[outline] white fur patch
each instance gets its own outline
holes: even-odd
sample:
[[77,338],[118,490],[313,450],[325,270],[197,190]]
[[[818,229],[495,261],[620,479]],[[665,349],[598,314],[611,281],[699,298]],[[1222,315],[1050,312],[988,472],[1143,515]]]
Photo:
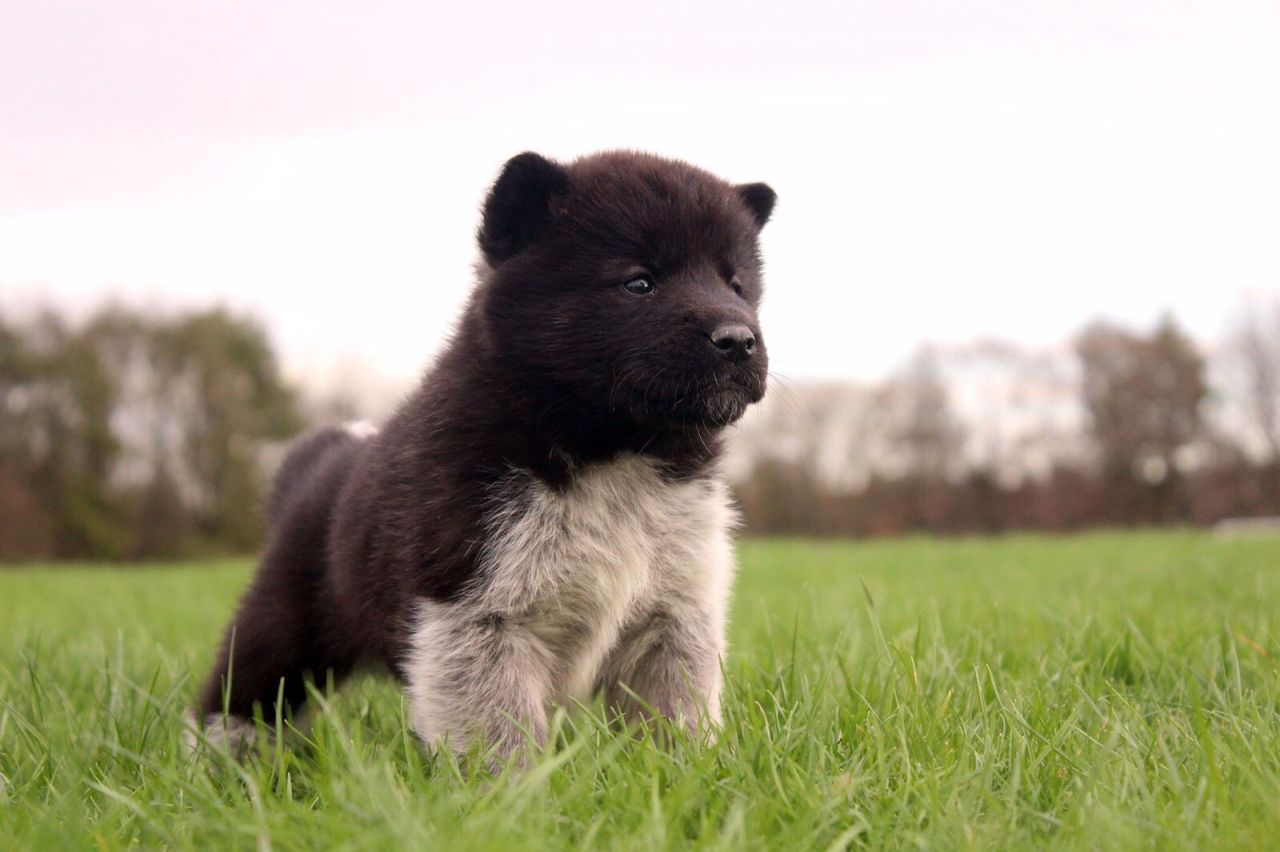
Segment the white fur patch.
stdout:
[[[676,483],[664,477],[653,461],[636,455],[581,470],[566,491],[555,491],[527,473],[515,472],[503,485],[489,523],[476,583],[454,603],[423,602],[408,666],[412,721],[419,735],[432,744],[445,736],[461,736],[497,689],[518,691],[545,712],[550,705],[588,699],[605,659],[630,623],[660,610],[673,619],[696,618],[708,624],[717,653],[723,653],[723,632],[733,567],[730,534],[736,520],[724,484],[715,478]],[[471,650],[456,645],[489,642],[515,662],[502,672],[476,672]],[[469,674],[504,683],[470,683]],[[502,626],[500,640],[491,626],[499,618]],[[705,697],[718,707],[718,694]],[[709,689],[718,693],[718,675]]]
[[184,715],[183,741],[188,751],[193,753],[199,751],[203,742],[235,755],[240,753],[252,744],[256,736],[256,729],[254,723],[236,716],[225,716],[221,714],[209,714],[205,716],[202,726],[193,713],[189,712]]
[[379,430],[377,426],[369,421],[362,420],[360,421],[352,421],[344,424],[343,429],[350,435],[358,439],[363,440],[370,438],[376,435]]

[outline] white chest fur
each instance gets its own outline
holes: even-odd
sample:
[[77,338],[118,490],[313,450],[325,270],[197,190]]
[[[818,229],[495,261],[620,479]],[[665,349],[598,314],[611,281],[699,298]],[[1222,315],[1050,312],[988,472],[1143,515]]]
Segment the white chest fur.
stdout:
[[483,557],[482,584],[477,588],[476,604],[526,627],[544,643],[556,669],[554,691],[564,698],[585,698],[600,662],[628,620],[656,607],[700,606],[722,621],[733,566],[728,537],[734,518],[723,483],[711,478],[679,483],[664,477],[651,461],[638,457],[627,457],[583,471],[566,491],[555,491],[529,476],[515,476],[505,489],[500,509],[493,515]]
[[625,649],[628,629],[640,629],[655,617],[701,625],[705,652],[712,656],[708,701],[715,704],[719,678],[715,660],[723,651],[723,633],[733,562],[729,537],[735,520],[724,485],[717,479],[672,482],[647,458],[628,457],[581,471],[568,488],[557,491],[524,473],[514,473],[495,494],[475,582],[457,599],[448,603],[423,601],[407,670],[414,728],[429,743],[450,735],[462,742],[477,725],[476,714],[489,707],[488,721],[480,724],[492,734],[514,717],[534,725],[549,705],[589,697],[609,653]]

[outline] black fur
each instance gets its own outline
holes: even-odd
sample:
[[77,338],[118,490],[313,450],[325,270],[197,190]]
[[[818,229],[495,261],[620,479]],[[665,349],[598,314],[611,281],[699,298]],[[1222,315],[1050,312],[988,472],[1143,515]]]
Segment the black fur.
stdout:
[[[514,467],[531,471],[554,487],[565,487],[578,469],[629,451],[660,459],[671,478],[704,476],[718,451],[720,432],[765,393],[767,357],[756,313],[762,286],[756,234],[772,213],[775,195],[764,183],[736,187],[690,165],[646,155],[615,151],[561,165],[527,152],[509,160],[485,202],[479,242],[486,265],[448,347],[419,387],[374,439],[360,440],[332,428],[302,439],[285,459],[271,503],[272,533],[261,566],[238,611],[201,697],[202,712],[252,716],[255,704],[271,719],[280,687],[290,708],[304,702],[306,677],[339,679],[364,661],[379,661],[400,674],[413,606],[420,597],[452,600],[475,576],[494,484]],[[748,326],[758,342],[750,358],[730,360],[709,341],[712,331],[727,324]],[[652,293],[633,293],[623,286],[641,276],[652,280]]]

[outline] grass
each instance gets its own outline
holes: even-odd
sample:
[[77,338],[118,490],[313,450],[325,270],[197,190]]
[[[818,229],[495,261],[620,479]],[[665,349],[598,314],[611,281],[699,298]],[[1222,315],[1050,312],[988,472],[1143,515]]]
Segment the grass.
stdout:
[[370,678],[333,696],[306,736],[294,734],[239,763],[219,755],[193,760],[180,747],[180,716],[250,567],[244,562],[131,569],[33,568],[0,572],[0,849],[82,847],[583,848],[1104,847],[1275,848],[1280,821],[1280,539],[1227,540],[1179,532],[862,543],[755,541],[743,544],[727,671],[726,726],[716,745],[659,745],[611,732],[592,707],[563,719],[555,745],[528,770],[493,776],[422,755],[406,731],[404,706],[390,683]]

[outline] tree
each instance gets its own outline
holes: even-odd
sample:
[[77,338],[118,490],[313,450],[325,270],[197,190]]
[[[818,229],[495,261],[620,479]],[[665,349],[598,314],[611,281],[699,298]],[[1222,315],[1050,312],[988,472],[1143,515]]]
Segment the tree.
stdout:
[[22,535],[21,526],[28,523],[44,524],[50,533],[45,555],[68,558],[96,554],[112,557],[123,554],[124,544],[106,480],[120,448],[110,425],[115,396],[113,381],[84,340],[53,314],[45,312],[23,329],[6,328],[0,362],[0,388],[3,392],[4,433],[0,441],[0,451],[11,495],[20,493],[18,504],[31,507],[24,515],[4,518],[0,538]]
[[907,475],[925,482],[941,482],[962,464],[961,451],[965,439],[964,431],[952,412],[948,388],[941,370],[937,354],[928,348],[922,348],[914,354],[904,369],[887,383],[885,392],[894,425],[892,435],[902,454]]
[[1168,522],[1180,518],[1179,504],[1183,497],[1180,481],[1179,454],[1203,434],[1202,402],[1206,393],[1203,359],[1190,339],[1167,317],[1148,338],[1101,322],[1091,326],[1077,340],[1076,350],[1081,361],[1083,402],[1090,416],[1092,434],[1101,462],[1103,481],[1115,504],[1115,516],[1132,521]]
[[1268,495],[1257,502],[1263,505],[1269,502],[1271,512],[1280,508],[1280,295],[1268,299],[1260,297],[1246,301],[1238,312],[1227,341],[1227,353],[1238,381],[1238,395],[1242,410],[1265,450],[1265,466],[1260,472],[1259,487]]
[[264,472],[263,448],[291,436],[301,425],[295,394],[283,378],[265,332],[255,322],[218,310],[166,318],[112,305],[74,329],[50,313],[23,324],[0,323],[0,558],[169,556],[194,549],[246,550],[259,541]]
[[1229,336],[1228,347],[1240,371],[1244,385],[1246,410],[1268,450],[1268,460],[1273,469],[1275,497],[1280,498],[1280,296],[1269,301],[1260,299],[1244,305]]
[[199,524],[208,537],[242,548],[254,546],[261,535],[261,495],[265,486],[259,451],[263,442],[287,439],[301,427],[296,395],[282,379],[276,358],[262,327],[219,310],[192,315],[172,324],[161,337],[164,386],[184,424],[180,448],[187,473],[193,476],[200,506]]

